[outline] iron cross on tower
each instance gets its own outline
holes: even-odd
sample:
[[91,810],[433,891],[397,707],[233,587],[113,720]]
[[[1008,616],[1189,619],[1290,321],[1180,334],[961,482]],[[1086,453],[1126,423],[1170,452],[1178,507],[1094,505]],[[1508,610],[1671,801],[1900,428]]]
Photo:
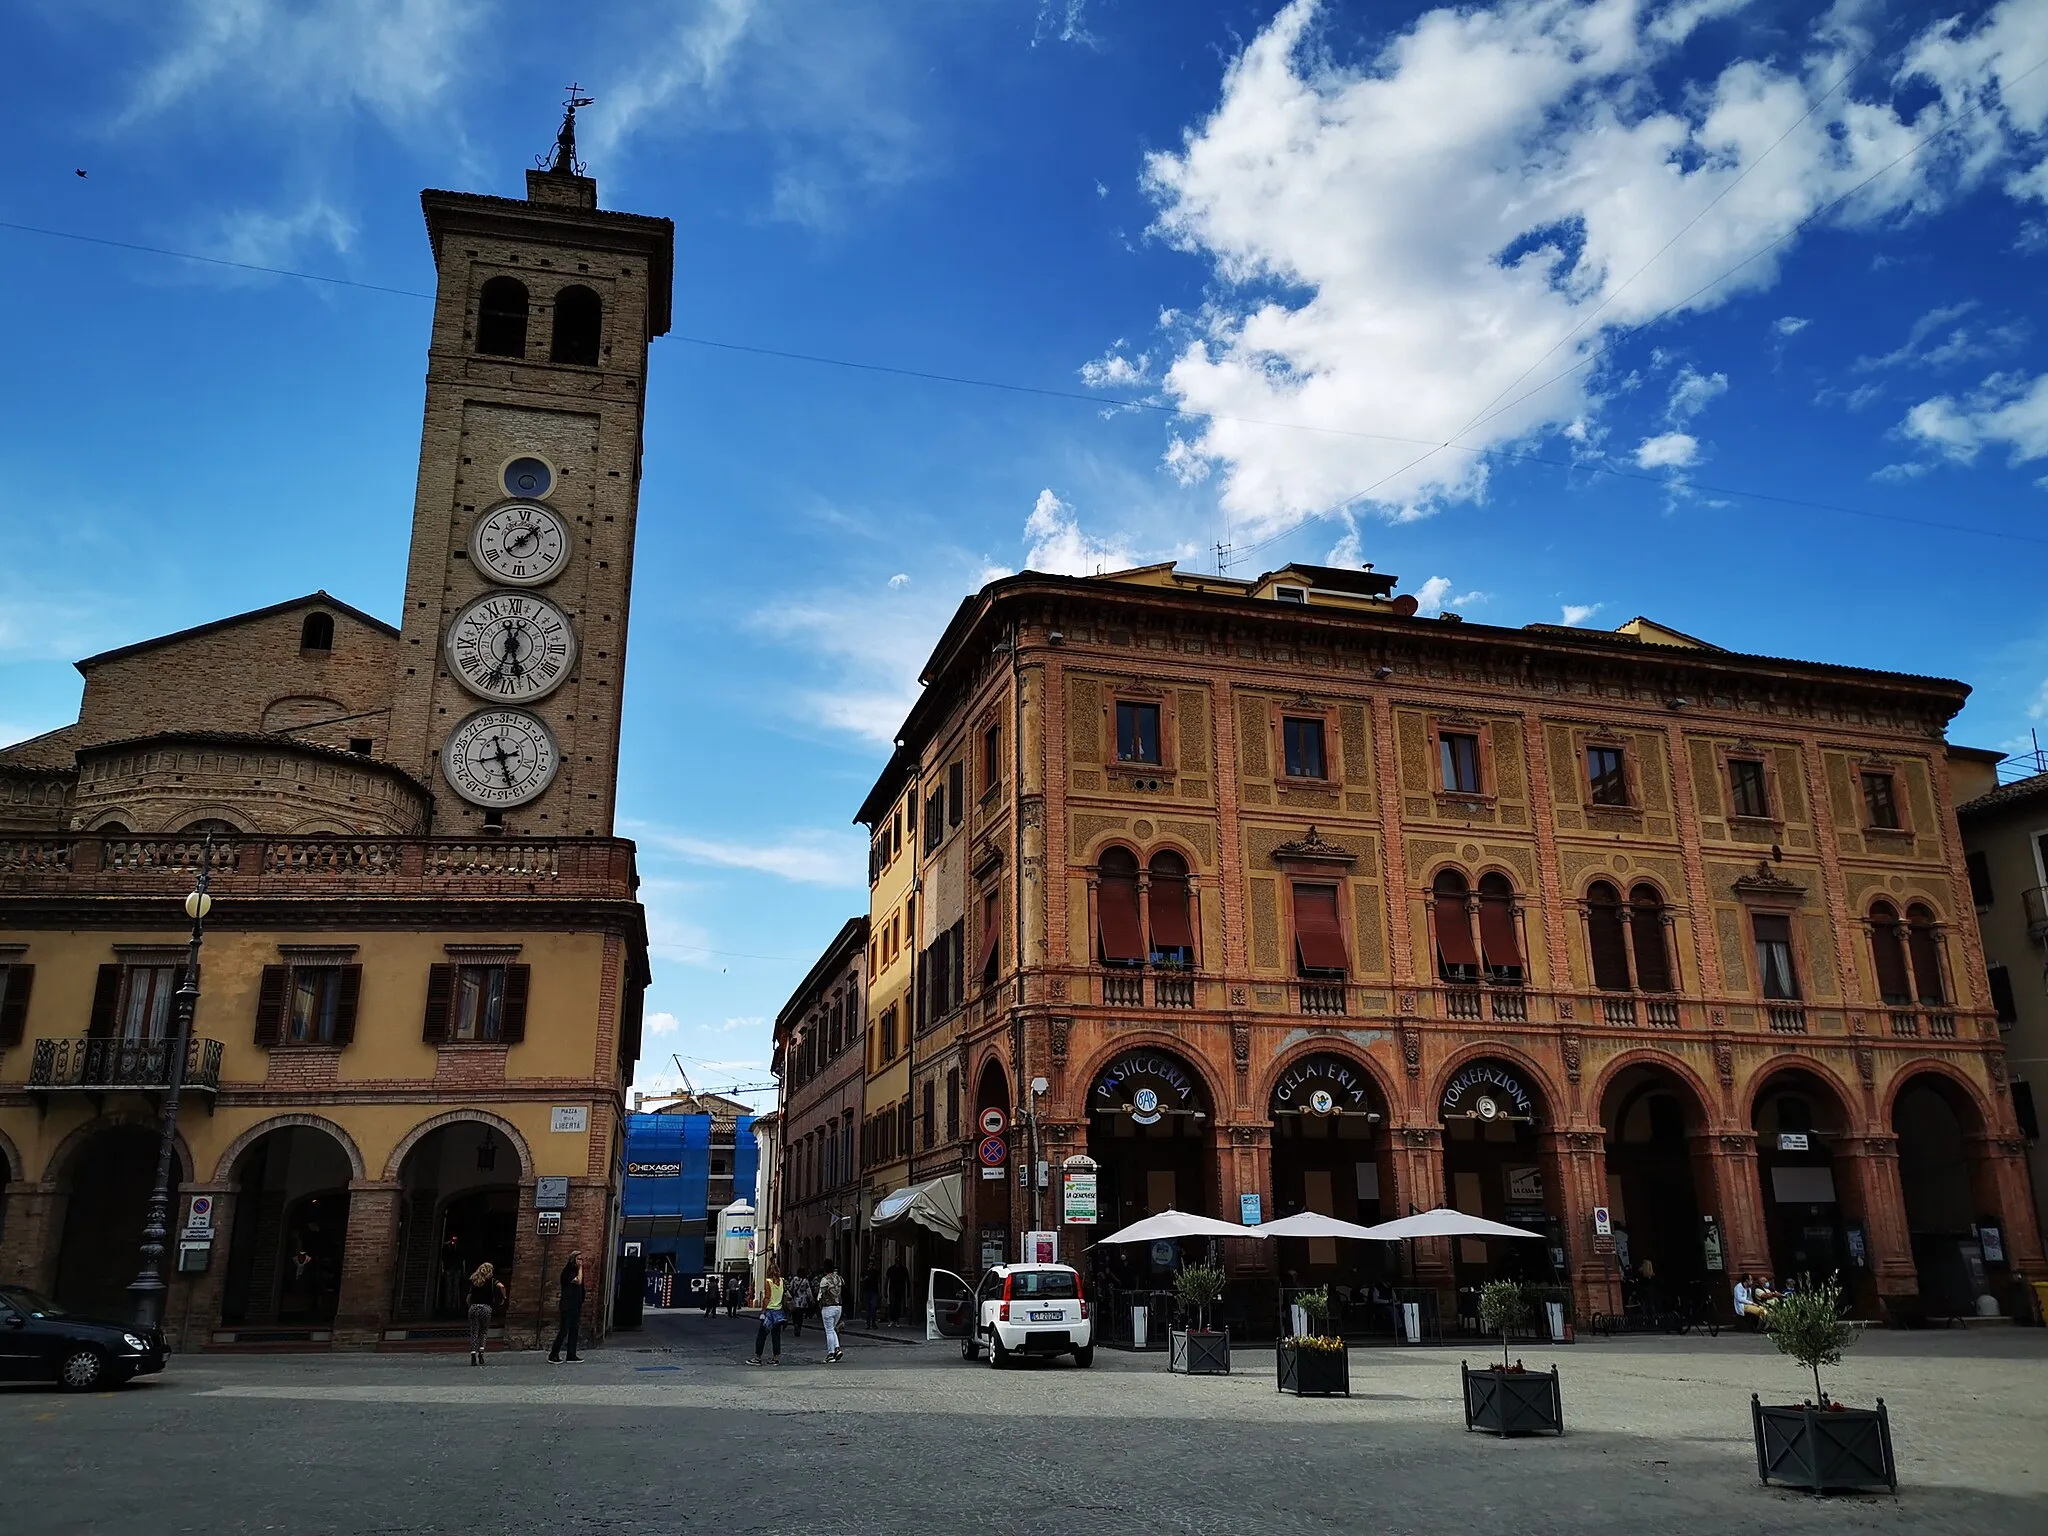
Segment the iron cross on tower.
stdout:
[[554,173],[581,176],[585,174],[585,168],[576,155],[575,138],[575,115],[578,108],[593,104],[594,99],[580,95],[580,84],[573,82],[568,88],[563,121],[558,133],[551,164],[546,156],[539,157],[542,168]]

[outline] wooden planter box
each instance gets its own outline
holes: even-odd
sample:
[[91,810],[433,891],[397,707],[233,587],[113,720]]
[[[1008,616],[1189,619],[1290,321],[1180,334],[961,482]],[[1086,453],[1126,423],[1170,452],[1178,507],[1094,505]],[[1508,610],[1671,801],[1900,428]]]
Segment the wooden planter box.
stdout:
[[1810,1405],[1765,1406],[1752,1394],[1753,1429],[1760,1481],[1768,1484],[1773,1480],[1819,1494],[1829,1489],[1851,1490],[1884,1487],[1895,1493],[1898,1485],[1887,1410],[1881,1397],[1874,1410],[1816,1408]]
[[1219,1331],[1176,1330],[1170,1333],[1169,1368],[1171,1372],[1194,1375],[1231,1374],[1229,1338],[1227,1330]]
[[1276,1347],[1278,1390],[1302,1396],[1349,1396],[1348,1346],[1333,1352],[1299,1349],[1283,1340]]
[[1556,1366],[1547,1372],[1511,1371],[1496,1366],[1474,1371],[1460,1362],[1467,1430],[1479,1429],[1505,1436],[1541,1433],[1563,1434],[1560,1385]]

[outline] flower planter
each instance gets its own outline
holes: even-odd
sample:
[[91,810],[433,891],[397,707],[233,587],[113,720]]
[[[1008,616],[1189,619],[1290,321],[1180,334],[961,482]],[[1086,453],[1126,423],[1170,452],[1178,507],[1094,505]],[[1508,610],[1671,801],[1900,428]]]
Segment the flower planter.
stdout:
[[1493,1367],[1475,1371],[1460,1362],[1467,1430],[1479,1429],[1505,1436],[1541,1433],[1563,1434],[1560,1385],[1556,1366],[1547,1372],[1516,1370]]
[[1278,1390],[1302,1396],[1349,1396],[1348,1347],[1340,1345],[1336,1350],[1305,1349],[1283,1339],[1276,1347]]
[[1170,1333],[1169,1368],[1171,1372],[1194,1375],[1231,1374],[1229,1339],[1227,1331],[1175,1330]]
[[1897,1492],[1897,1479],[1887,1411],[1881,1397],[1874,1410],[1811,1406],[1765,1406],[1752,1394],[1753,1429],[1760,1481],[1768,1484],[1773,1480],[1819,1494],[1829,1489],[1851,1490],[1884,1487]]

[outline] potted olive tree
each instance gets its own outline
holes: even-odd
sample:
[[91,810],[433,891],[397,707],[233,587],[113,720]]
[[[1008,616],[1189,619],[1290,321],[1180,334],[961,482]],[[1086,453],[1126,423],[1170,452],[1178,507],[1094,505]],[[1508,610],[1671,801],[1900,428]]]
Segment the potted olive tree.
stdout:
[[1505,1280],[1491,1282],[1481,1289],[1478,1310],[1482,1332],[1499,1332],[1503,1342],[1502,1365],[1475,1371],[1461,1361],[1461,1372],[1467,1429],[1489,1430],[1501,1436],[1563,1431],[1560,1388],[1557,1367],[1547,1372],[1529,1372],[1519,1360],[1509,1362],[1510,1333],[1528,1323],[1532,1310],[1529,1297],[1521,1285]]
[[1820,1494],[1826,1490],[1886,1487],[1896,1493],[1897,1477],[1885,1400],[1878,1398],[1874,1409],[1852,1409],[1830,1399],[1821,1384],[1820,1367],[1840,1364],[1843,1350],[1856,1338],[1855,1329],[1841,1318],[1841,1290],[1835,1279],[1818,1286],[1804,1279],[1795,1291],[1772,1304],[1765,1327],[1777,1349],[1811,1371],[1815,1387],[1814,1400],[1797,1405],[1765,1406],[1752,1394],[1753,1431],[1760,1480],[1767,1484],[1773,1479]]
[[1331,1336],[1326,1329],[1331,1300],[1326,1286],[1299,1293],[1294,1302],[1308,1318],[1312,1332],[1283,1337],[1276,1347],[1278,1390],[1302,1396],[1349,1396],[1347,1345],[1340,1336]]
[[1220,1264],[1206,1263],[1187,1264],[1175,1274],[1172,1288],[1186,1327],[1169,1331],[1169,1370],[1185,1374],[1230,1374],[1228,1330],[1213,1330],[1210,1326],[1210,1310],[1222,1300],[1226,1275]]

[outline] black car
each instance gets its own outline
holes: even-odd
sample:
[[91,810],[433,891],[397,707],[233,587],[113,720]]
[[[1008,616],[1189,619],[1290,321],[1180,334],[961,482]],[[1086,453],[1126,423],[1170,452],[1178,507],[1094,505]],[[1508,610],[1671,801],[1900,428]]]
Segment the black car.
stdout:
[[165,1363],[164,1341],[160,1329],[141,1330],[71,1315],[27,1288],[0,1285],[0,1381],[51,1380],[66,1390],[83,1391],[120,1386],[138,1376],[163,1371]]

